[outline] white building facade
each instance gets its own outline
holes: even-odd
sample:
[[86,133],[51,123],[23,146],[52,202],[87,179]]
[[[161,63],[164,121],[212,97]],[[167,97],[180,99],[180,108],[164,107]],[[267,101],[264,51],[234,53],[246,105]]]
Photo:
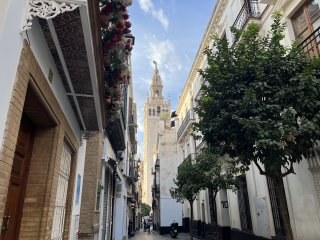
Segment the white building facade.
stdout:
[[172,222],[178,223],[179,231],[182,231],[182,204],[170,196],[170,188],[175,186],[173,179],[176,178],[178,166],[181,164],[177,157],[176,129],[172,127],[170,119],[166,115],[166,119],[162,119],[160,123],[158,136],[155,154],[154,153],[155,160],[154,171],[153,194],[152,210],[153,208],[154,224],[156,225],[156,229],[161,235],[170,233],[170,227]]
[[[206,58],[203,52],[205,48],[212,46],[212,35],[216,34],[222,38],[226,37],[232,45],[233,37],[229,27],[245,28],[250,21],[256,22],[261,28],[261,35],[265,34],[270,28],[272,20],[271,16],[274,11],[281,11],[283,15],[283,21],[287,23],[285,34],[285,44],[291,44],[293,40],[299,38],[304,43],[300,46],[307,52],[313,55],[319,56],[320,16],[320,2],[316,0],[309,1],[297,0],[264,0],[258,1],[224,0],[217,2],[183,91],[180,97],[177,109],[177,113],[179,120],[177,135],[178,149],[178,156],[181,161],[191,155],[192,159],[200,151],[203,145],[200,141],[195,141],[191,135],[191,127],[193,122],[197,121],[197,117],[193,110],[203,81],[197,70],[206,68]],[[264,176],[260,175],[256,166],[251,165],[250,169],[243,176],[239,176],[240,188],[236,193],[229,190],[221,190],[216,197],[217,219],[212,216],[213,201],[209,191],[201,191],[194,203],[194,215],[193,230],[196,235],[203,237],[207,236],[225,239],[267,239],[284,237],[283,232],[284,227],[279,215],[277,201],[274,191],[274,184]],[[294,240],[313,240],[320,239],[320,233],[318,229],[320,225],[320,191],[319,186],[320,166],[319,151],[317,148],[314,159],[303,160],[300,164],[294,166],[296,173],[283,178],[283,182]],[[184,219],[190,217],[190,207],[185,203],[183,210]],[[218,222],[219,228],[215,227],[214,222]]]

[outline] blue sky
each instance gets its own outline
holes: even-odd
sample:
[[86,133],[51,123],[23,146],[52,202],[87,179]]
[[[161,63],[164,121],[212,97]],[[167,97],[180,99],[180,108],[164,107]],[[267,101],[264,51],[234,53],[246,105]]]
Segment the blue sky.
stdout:
[[132,68],[134,95],[135,101],[137,103],[138,121],[138,132],[137,136],[138,144],[138,156],[143,157],[143,113],[144,105],[149,89],[154,69],[153,60],[157,61],[160,74],[164,85],[163,94],[166,99],[170,97],[172,111],[176,108],[179,96],[183,88],[186,81],[204,33],[215,5],[215,0],[134,0],[132,5],[129,9],[130,20],[132,23],[132,33],[135,37],[135,44],[132,53]]

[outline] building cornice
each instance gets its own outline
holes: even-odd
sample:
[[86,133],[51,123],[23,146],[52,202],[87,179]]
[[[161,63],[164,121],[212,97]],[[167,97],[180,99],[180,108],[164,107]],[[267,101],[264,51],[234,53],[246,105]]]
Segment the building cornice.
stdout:
[[218,0],[212,14],[204,35],[202,39],[201,43],[196,55],[195,60],[193,64],[187,80],[181,95],[178,103],[177,110],[176,109],[178,116],[182,108],[183,104],[185,101],[192,83],[194,81],[196,74],[197,74],[204,59],[205,58],[204,51],[211,41],[213,36],[220,27],[219,28],[219,23],[228,2],[228,0]]

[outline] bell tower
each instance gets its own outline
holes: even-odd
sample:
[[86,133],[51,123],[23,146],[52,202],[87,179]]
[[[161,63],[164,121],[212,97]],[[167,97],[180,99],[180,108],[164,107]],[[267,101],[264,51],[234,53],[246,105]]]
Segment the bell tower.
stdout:
[[157,141],[160,120],[167,119],[170,114],[170,100],[165,100],[162,94],[163,86],[159,71],[157,62],[153,61],[155,67],[150,86],[149,95],[146,100],[144,108],[144,143],[143,174],[142,198],[142,202],[149,204],[151,207],[152,201],[152,188],[153,180],[152,173],[154,166],[154,158],[155,148]]
[[158,62],[154,61],[153,62],[155,66],[155,70],[153,75],[152,80],[150,87],[150,92],[151,98],[163,98],[162,93],[163,86],[162,83],[158,68],[157,63]]

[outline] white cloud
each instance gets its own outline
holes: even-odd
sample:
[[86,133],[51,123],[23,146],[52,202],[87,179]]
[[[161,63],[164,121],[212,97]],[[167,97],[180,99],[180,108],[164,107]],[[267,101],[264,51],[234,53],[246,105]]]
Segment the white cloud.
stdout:
[[169,25],[169,21],[168,17],[164,14],[163,9],[159,8],[159,9],[156,8],[153,3],[152,0],[138,0],[139,5],[142,10],[150,14],[161,23],[163,27],[167,30]]
[[140,6],[142,10],[146,12],[150,12],[150,10],[154,8],[153,4],[151,0],[138,0]]

